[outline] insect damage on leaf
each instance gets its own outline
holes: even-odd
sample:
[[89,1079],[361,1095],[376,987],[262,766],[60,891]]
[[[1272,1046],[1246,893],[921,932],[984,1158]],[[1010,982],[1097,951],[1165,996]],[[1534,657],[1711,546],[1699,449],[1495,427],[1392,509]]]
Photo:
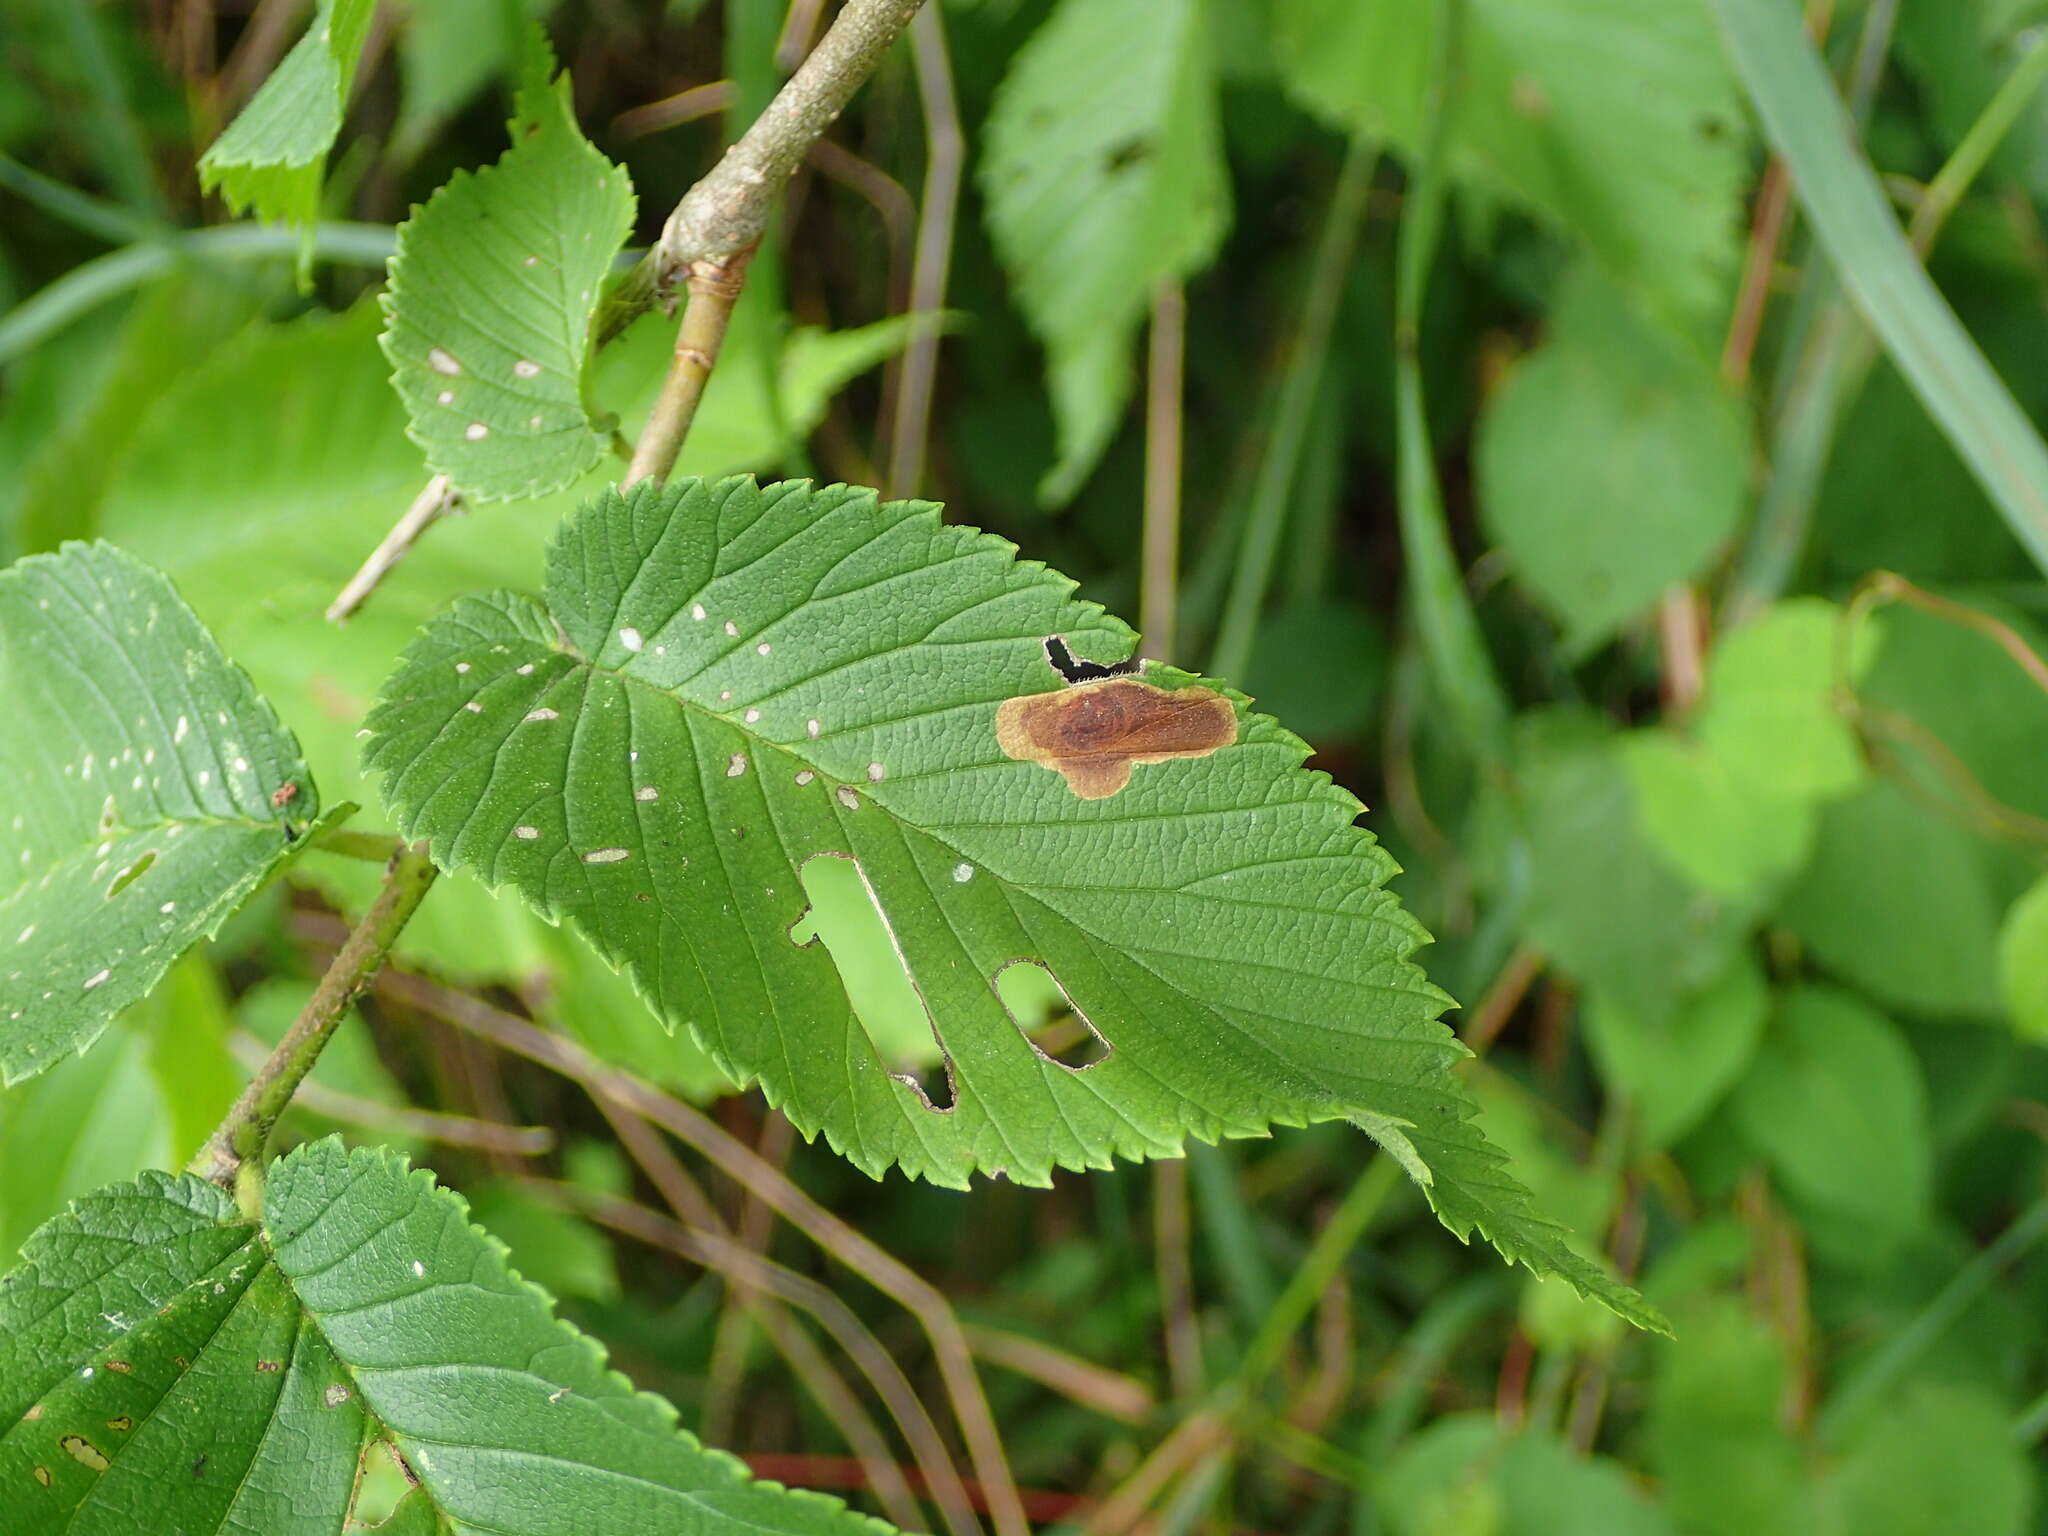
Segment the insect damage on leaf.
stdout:
[[[1109,799],[1130,783],[1133,765],[1207,756],[1235,741],[1238,727],[1235,708],[1217,691],[1199,686],[1170,691],[1128,675],[1097,676],[1053,692],[1017,696],[1004,701],[996,712],[996,735],[1002,750],[1014,759],[1036,763],[1060,773],[1076,796],[1085,800]],[[1048,640],[1049,656],[1057,642]]]

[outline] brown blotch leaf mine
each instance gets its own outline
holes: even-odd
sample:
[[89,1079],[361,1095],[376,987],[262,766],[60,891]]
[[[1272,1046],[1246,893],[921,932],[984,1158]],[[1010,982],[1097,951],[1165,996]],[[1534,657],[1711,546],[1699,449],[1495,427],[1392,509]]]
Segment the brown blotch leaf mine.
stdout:
[[1037,763],[1062,775],[1075,796],[1088,801],[1111,797],[1128,786],[1134,765],[1206,756],[1236,741],[1237,719],[1230,701],[1212,689],[1197,686],[1169,691],[1133,677],[1119,676],[1004,700],[996,714],[997,742],[1010,758]]

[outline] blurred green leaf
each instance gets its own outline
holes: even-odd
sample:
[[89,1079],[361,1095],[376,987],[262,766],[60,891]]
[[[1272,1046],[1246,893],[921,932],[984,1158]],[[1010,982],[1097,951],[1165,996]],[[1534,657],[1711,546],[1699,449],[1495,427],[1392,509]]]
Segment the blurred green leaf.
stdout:
[[1314,744],[1358,739],[1368,731],[1384,687],[1390,652],[1383,627],[1362,607],[1334,604],[1298,604],[1279,611],[1260,625],[1246,677],[1246,689],[1262,710],[1288,722],[1289,728]]
[[[1462,88],[1453,107],[1449,157],[1454,170],[1490,194],[1538,212],[1586,245],[1615,283],[1691,334],[1702,337],[1719,325],[1739,259],[1739,213],[1749,169],[1748,126],[1738,90],[1703,11],[1694,3],[1641,4],[1634,0],[1470,0]],[[1414,156],[1423,136],[1424,101],[1445,0],[1275,0],[1276,49],[1288,88],[1309,108],[1342,128],[1379,135]]]
[[512,1264],[525,1277],[557,1296],[573,1296],[600,1302],[614,1301],[619,1295],[619,1282],[609,1237],[584,1219],[538,1198],[517,1181],[497,1179],[466,1188],[471,1220],[505,1244]]
[[1732,1299],[1716,1298],[1680,1311],[1681,1323],[1673,1343],[1658,1351],[1646,1425],[1648,1462],[1661,1484],[1663,1506],[1679,1528],[1696,1536],[1808,1536],[1814,1528],[1802,1448],[1784,1424],[1789,1372],[1783,1342],[1745,1306]]
[[1493,1415],[1465,1414],[1443,1417],[1409,1442],[1387,1468],[1378,1494],[1396,1536],[1674,1536],[1674,1526],[1637,1489],[1619,1464],[1606,1458],[1579,1456],[1558,1440],[1538,1432],[1514,1434],[1504,1431]]
[[1847,992],[1808,985],[1782,995],[1762,1046],[1731,1101],[1740,1127],[1797,1200],[1833,1219],[1833,1230],[1815,1229],[1839,1253],[1846,1242],[1879,1261],[1928,1210],[1932,1165],[1923,1085],[1916,1060],[1893,1024]]
[[1195,0],[1063,0],[1010,64],[986,123],[980,174],[991,234],[1012,282],[1014,298],[1047,349],[1047,375],[1058,431],[1057,460],[1040,485],[1041,499],[1056,506],[1068,500],[1092,471],[1120,420],[1131,390],[1133,338],[1156,286],[1200,272],[1214,256],[1229,219],[1229,186],[1218,121],[1214,63],[1204,7]]
[[1998,1007],[1994,951],[2000,908],[1981,843],[1892,784],[1880,781],[1822,811],[1812,860],[1784,891],[1775,913],[1828,967],[1887,1003],[1939,1015],[1992,1015]]
[[[1812,800],[1838,797],[1858,788],[1866,775],[1860,747],[1834,696],[1838,684],[1852,684],[1865,674],[1877,649],[1878,632],[1868,623],[1858,625],[1849,652],[1842,652],[1841,609],[1816,597],[1785,601],[1721,637],[1711,653],[1698,725],[1699,737],[1745,791]],[[1847,676],[1838,680],[1837,671],[1846,662]]]
[[1631,732],[1622,746],[1643,835],[1675,872],[1701,890],[1731,901],[1757,898],[1804,865],[1814,842],[1817,816],[1809,800],[1781,795],[1737,780],[1722,758],[1705,746],[1667,728]]
[[[1992,639],[1956,623],[1902,604],[1886,608],[1881,617],[1884,640],[1858,694],[1865,705],[1900,714],[1946,749],[1991,798],[2037,817],[2048,817],[2048,775],[2041,770],[2048,757],[2048,696]],[[2048,637],[2037,622],[2007,602],[1979,590],[1964,589],[1943,594],[2008,627],[2037,655],[2048,655]],[[1924,764],[1924,753],[1912,743],[1891,743],[1893,748]]]
[[2011,1024],[2022,1037],[2048,1044],[2048,876],[2036,882],[2007,912],[1998,935],[1998,966],[2001,992]]
[[2038,1495],[2038,1471],[2011,1432],[2009,1415],[1997,1401],[1967,1389],[1920,1383],[1890,1397],[1884,1412],[1871,1417],[1863,1434],[1822,1484],[1822,1531],[1831,1536],[2023,1536],[2034,1529],[2031,1518]]
[[1528,850],[1527,935],[1572,979],[1640,1018],[1665,1014],[1686,994],[1722,973],[1743,929],[1743,910],[1684,883],[1663,864],[1638,832],[1635,798],[1620,741],[1540,755],[1527,763],[1523,777]]
[[258,218],[306,226],[318,217],[324,161],[340,130],[359,57],[376,9],[375,0],[320,0],[306,33],[199,161],[200,184],[208,191],[218,189],[234,212],[253,209]]
[[1665,1148],[1694,1130],[1748,1067],[1763,1033],[1771,997],[1755,958],[1744,953],[1718,978],[1664,1012],[1636,1015],[1598,991],[1589,996],[1582,1014],[1588,1043],[1606,1086],[1635,1109],[1646,1145]]
[[1613,289],[1582,266],[1563,284],[1546,341],[1518,365],[1481,418],[1475,450],[1480,506],[1488,536],[1500,546],[1517,576],[1564,627],[1568,647],[1584,652],[1649,610],[1668,586],[1696,575],[1735,530],[1745,505],[1750,447],[1742,407],[1709,365],[1631,314]]
[[518,65],[529,22],[540,20],[554,8],[555,0],[412,0],[397,43],[403,87],[398,117],[392,132],[392,155],[403,162],[414,159],[451,116],[462,109],[495,78],[510,73]]

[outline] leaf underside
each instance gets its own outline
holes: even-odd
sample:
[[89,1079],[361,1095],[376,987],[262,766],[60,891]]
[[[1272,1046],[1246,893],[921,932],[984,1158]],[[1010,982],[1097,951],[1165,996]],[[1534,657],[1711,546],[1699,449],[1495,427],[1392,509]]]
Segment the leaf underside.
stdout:
[[8,724],[0,737],[0,1079],[12,1084],[89,1045],[121,1009],[143,997],[186,948],[210,935],[294,854],[296,834],[318,816],[318,797],[295,740],[161,574],[109,545],[72,543],[58,554],[31,557],[0,573],[0,697],[7,701]]
[[590,324],[613,256],[630,230],[635,204],[629,177],[586,142],[575,123],[566,74],[551,82],[532,76],[520,94],[513,148],[492,167],[455,175],[402,225],[383,305],[390,319],[382,341],[410,419],[409,432],[431,467],[472,497],[485,500],[541,495],[569,484],[596,462],[606,441],[584,400]]
[[261,218],[308,226],[318,217],[324,160],[340,130],[358,59],[376,9],[374,0],[322,0],[308,29],[241,112],[202,157],[199,168],[203,187],[220,190],[233,211],[252,209]]
[[[1058,686],[1043,644],[1052,634],[1098,662],[1125,656],[1132,633],[1000,538],[942,524],[930,503],[876,504],[871,491],[733,480],[607,492],[566,522],[551,551],[545,604],[510,592],[462,600],[415,642],[371,717],[366,757],[406,835],[430,839],[436,861],[512,886],[549,919],[570,919],[671,1024],[686,1027],[737,1080],[756,1077],[796,1124],[876,1176],[889,1167],[959,1187],[976,1171],[1044,1185],[1055,1167],[1094,1168],[1284,1124],[1352,1118],[1420,1173],[1443,1220],[1648,1322],[1655,1315],[1565,1244],[1471,1122],[1472,1099],[1450,1069],[1464,1052],[1436,1017],[1447,1001],[1408,959],[1427,937],[1383,886],[1394,864],[1355,822],[1359,802],[1302,764],[1306,746],[1232,693],[1237,740],[1199,757],[1137,757],[1126,788],[1082,800],[1062,774],[1006,754],[996,736],[999,705]],[[791,938],[807,910],[803,867],[821,856],[856,862],[945,1051],[945,1083],[927,1089],[894,1073],[864,1031],[829,953]],[[997,979],[1016,963],[1044,966],[1108,1055],[1078,1068],[1043,1053],[1004,1008]],[[1156,666],[1143,681],[1172,694],[1197,680]]]
[[345,1150],[332,1138],[299,1149],[271,1167],[260,1227],[239,1217],[228,1194],[193,1177],[151,1173],[78,1201],[29,1240],[22,1265],[0,1283],[0,1479],[10,1536],[131,1536],[135,1531],[337,1533],[348,1517],[359,1458],[370,1438],[389,1439],[416,1475],[432,1515],[416,1528],[504,1536],[572,1536],[597,1529],[716,1536],[886,1536],[887,1526],[850,1514],[829,1498],[749,1481],[742,1465],[676,1429],[674,1409],[608,1370],[599,1345],[553,1316],[547,1297],[508,1268],[503,1247],[468,1222],[463,1201],[382,1149]]

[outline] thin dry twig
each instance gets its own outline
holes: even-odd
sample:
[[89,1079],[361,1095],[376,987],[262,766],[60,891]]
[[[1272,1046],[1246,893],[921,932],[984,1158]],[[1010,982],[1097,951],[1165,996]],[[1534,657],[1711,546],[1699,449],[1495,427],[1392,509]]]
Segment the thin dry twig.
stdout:
[[693,185],[668,216],[658,249],[658,277],[663,291],[673,294],[695,264],[722,266],[755,247],[766,230],[777,197],[810,148],[838,116],[918,10],[922,0],[848,0],[825,34],[758,118],[707,175]]
[[436,520],[463,511],[465,500],[446,475],[436,475],[429,480],[405,512],[328,607],[325,616],[331,622],[342,623],[354,614]]
[[[821,40],[759,117],[712,170],[689,189],[670,214],[656,248],[612,294],[596,327],[593,343],[604,344],[654,301],[669,302],[686,286],[690,294],[668,378],[623,482],[665,477],[679,451],[717,353],[749,256],[760,240],[784,186],[916,13],[923,0],[848,0]],[[450,509],[450,488],[436,476],[327,612],[337,622],[357,610],[430,525]]]
[[1161,283],[1153,295],[1149,328],[1140,628],[1142,655],[1164,659],[1173,653],[1179,594],[1178,574],[1182,489],[1186,307],[1183,287],[1175,280]]
[[[506,1156],[526,1158],[546,1155],[556,1147],[556,1133],[548,1126],[520,1126],[382,1102],[329,1088],[309,1078],[299,1085],[292,1102],[333,1121],[360,1126],[387,1135],[405,1136]],[[238,1062],[248,1069],[260,1065],[270,1048],[254,1035],[239,1030],[229,1040],[230,1049]]]
[[919,11],[911,26],[912,54],[925,126],[927,161],[908,309],[914,330],[905,352],[894,402],[886,494],[892,498],[918,495],[923,483],[931,412],[965,150],[941,10],[936,5]]
[[1031,1379],[1087,1409],[1126,1423],[1139,1424],[1148,1419],[1158,1405],[1151,1391],[1133,1377],[1105,1368],[1037,1339],[1000,1329],[970,1323],[965,1327],[970,1346],[981,1359]]
[[[726,1234],[687,1226],[633,1202],[566,1184],[545,1184],[548,1194],[599,1224],[725,1275],[806,1387],[833,1418],[859,1458],[871,1487],[897,1524],[909,1530],[923,1523],[902,1470],[890,1456],[878,1429],[836,1371],[780,1307],[762,1304],[771,1298],[809,1313],[834,1339],[886,1400],[916,1396],[897,1366],[849,1308],[822,1285],[745,1249]],[[960,1536],[980,1530],[968,1502],[968,1524],[950,1526]]]
[[409,975],[386,973],[379,986],[466,1030],[605,1093],[692,1147],[760,1197],[829,1255],[907,1308],[926,1334],[1000,1536],[1029,1536],[1029,1529],[1003,1447],[958,1316],[944,1293],[865,1235],[811,1199],[792,1180],[700,1112],[628,1074],[605,1065],[582,1048],[470,996]]

